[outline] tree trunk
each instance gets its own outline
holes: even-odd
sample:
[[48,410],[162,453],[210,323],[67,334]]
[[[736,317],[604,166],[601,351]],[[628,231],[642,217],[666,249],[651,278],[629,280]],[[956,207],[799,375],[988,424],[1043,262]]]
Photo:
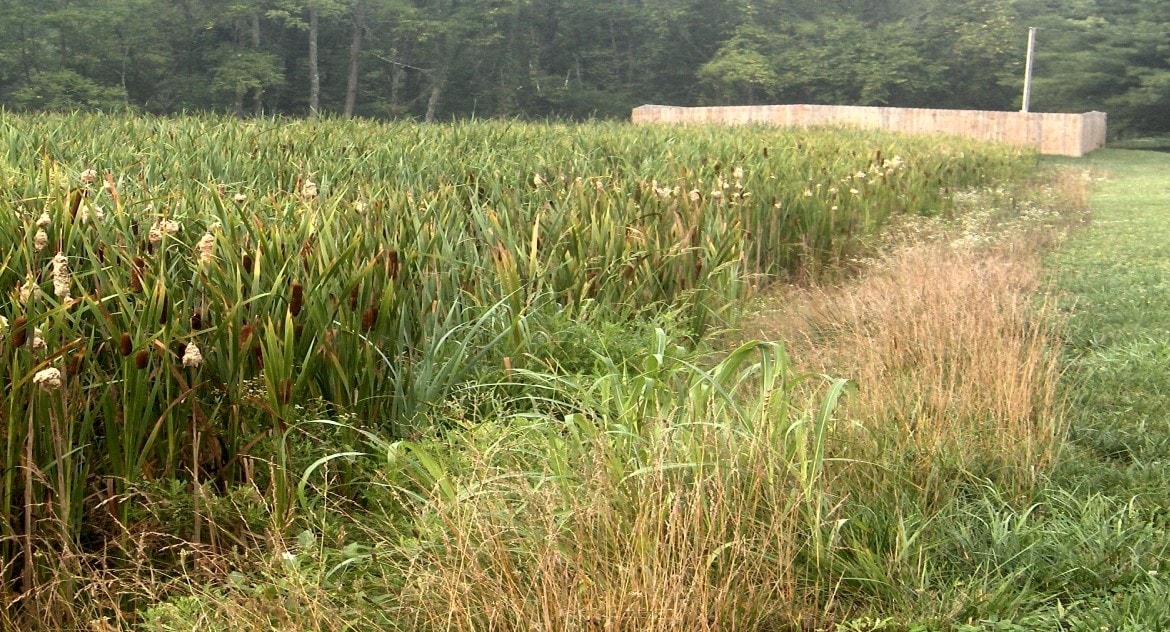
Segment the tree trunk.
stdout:
[[427,104],[427,109],[425,115],[425,122],[430,123],[434,122],[446,79],[446,69],[437,73],[432,78],[430,94]]
[[391,81],[389,101],[389,106],[393,116],[397,117],[401,116],[403,109],[401,103],[401,85],[404,72],[400,66],[394,65],[391,70]]
[[318,63],[318,10],[314,7],[309,7],[309,73],[310,77],[309,114],[310,118],[317,118],[319,114],[320,79]]
[[[261,43],[260,17],[258,13],[252,15],[252,45],[255,50],[259,51]],[[263,105],[264,87],[256,88],[254,106],[254,116],[259,117],[263,116]]]
[[342,116],[349,119],[353,114],[358,92],[359,66],[362,44],[362,38],[365,25],[364,0],[356,0],[353,11],[353,30],[350,49],[349,70],[347,80],[346,97]]

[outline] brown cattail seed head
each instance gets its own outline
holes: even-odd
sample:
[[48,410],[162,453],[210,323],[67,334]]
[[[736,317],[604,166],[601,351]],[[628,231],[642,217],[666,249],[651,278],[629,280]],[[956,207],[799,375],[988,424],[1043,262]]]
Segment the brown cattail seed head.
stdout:
[[84,352],[77,352],[70,355],[67,367],[67,374],[71,376],[79,375],[81,371],[81,366],[84,359]]
[[129,333],[124,332],[120,335],[118,348],[119,354],[123,357],[128,357],[133,351],[132,339]]
[[79,209],[81,206],[83,197],[85,193],[80,188],[73,191],[70,203],[69,212],[70,218],[77,218]]
[[397,280],[400,271],[399,258],[399,254],[397,250],[390,250],[387,254],[387,275],[392,280]]
[[243,270],[248,274],[252,274],[253,270],[253,259],[249,253],[244,253],[241,261]]
[[251,324],[245,324],[240,331],[240,347],[242,348],[246,347],[249,341],[252,336],[254,328]]
[[27,317],[21,316],[15,319],[12,324],[12,328],[10,336],[10,344],[14,347],[21,347],[27,342]]
[[146,349],[141,349],[135,354],[134,361],[136,368],[140,370],[146,369],[149,364],[149,351]]
[[368,308],[362,313],[361,320],[361,326],[363,331],[368,332],[376,325],[378,318],[378,307],[374,305]]
[[203,329],[203,319],[201,313],[197,311],[192,313],[190,320],[190,327],[192,331],[199,331]]
[[141,293],[143,290],[143,284],[141,274],[137,268],[131,269],[130,288],[131,292],[136,293]]
[[291,293],[289,310],[292,316],[296,317],[300,313],[303,306],[303,285],[298,282],[293,282],[291,285]]

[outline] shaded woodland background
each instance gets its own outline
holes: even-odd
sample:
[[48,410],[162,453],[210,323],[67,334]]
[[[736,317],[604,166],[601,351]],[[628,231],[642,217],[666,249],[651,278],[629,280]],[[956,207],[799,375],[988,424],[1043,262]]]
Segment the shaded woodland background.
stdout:
[[1111,133],[1126,136],[1170,132],[1170,0],[499,0],[0,0],[0,105],[13,110],[131,110],[148,113],[233,112],[239,115],[330,115],[437,120],[468,117],[621,118],[642,103],[682,105],[809,103],[1019,110],[1028,26],[1039,27],[1033,111],[1108,111]]

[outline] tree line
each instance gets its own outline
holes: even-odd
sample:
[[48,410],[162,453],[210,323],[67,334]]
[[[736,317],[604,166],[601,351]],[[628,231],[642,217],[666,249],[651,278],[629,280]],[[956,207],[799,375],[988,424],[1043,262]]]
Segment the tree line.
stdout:
[[1109,111],[1112,129],[1130,133],[1170,132],[1170,0],[576,0],[0,0],[0,105],[13,110],[129,109],[154,113],[217,111],[252,115],[411,117],[429,121],[459,117],[623,117],[643,102],[680,105],[807,103],[1012,110],[1020,107],[1027,26],[1040,26],[1033,111]]

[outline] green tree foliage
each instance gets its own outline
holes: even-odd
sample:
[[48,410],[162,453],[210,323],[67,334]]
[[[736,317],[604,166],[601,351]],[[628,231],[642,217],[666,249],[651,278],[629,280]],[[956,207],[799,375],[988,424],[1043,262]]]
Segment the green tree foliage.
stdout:
[[1163,0],[1095,2],[1078,2],[1063,6],[1043,0],[1031,0],[1020,7],[1038,28],[1034,109],[1065,111],[1101,110],[1110,113],[1111,128],[1123,134],[1170,132],[1170,3]]
[[106,109],[123,106],[158,113],[205,110],[301,116],[319,113],[434,120],[473,116],[566,117],[625,117],[630,108],[644,103],[680,104],[816,103],[1014,110],[1020,107],[1027,26],[1040,27],[1032,109],[1062,111],[1106,110],[1115,129],[1131,133],[1170,131],[1170,0],[750,0],[72,0],[0,0],[0,105],[22,109]]

